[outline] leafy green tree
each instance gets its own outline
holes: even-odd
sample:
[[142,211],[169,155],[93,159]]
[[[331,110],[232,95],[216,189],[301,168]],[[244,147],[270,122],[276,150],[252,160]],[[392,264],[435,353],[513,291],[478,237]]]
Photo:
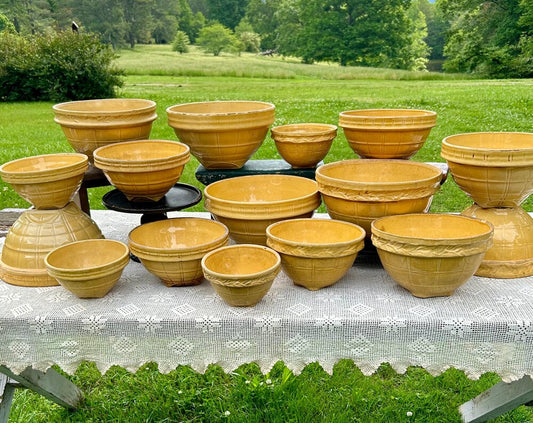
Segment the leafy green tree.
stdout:
[[215,24],[204,27],[200,32],[197,43],[203,50],[216,56],[220,55],[222,51],[230,52],[234,51],[238,41],[232,31],[228,28],[219,23],[215,23]]
[[206,17],[211,20],[215,20],[219,22],[223,25],[232,30],[236,27],[245,15],[247,5],[249,0],[206,0],[208,12]]
[[151,14],[151,10],[154,5],[154,0],[122,0],[123,2],[124,17],[126,22],[126,38],[130,47],[133,48],[137,42],[146,43],[150,41],[152,28],[154,24],[153,19]]
[[43,33],[53,25],[53,20],[50,2],[46,0],[0,0],[0,11],[6,15],[13,24],[17,32],[23,34],[38,34]]
[[280,7],[281,1],[279,0],[250,0],[246,9],[246,19],[251,25],[253,29],[261,38],[261,49],[266,50],[271,49],[275,50],[278,49],[279,45],[277,41],[277,32],[279,28],[276,11]]
[[254,53],[259,52],[260,48],[261,40],[259,34],[255,33],[251,24],[244,17],[239,24],[235,29],[235,35],[242,44],[242,51],[250,52]]
[[4,31],[13,33],[15,32],[15,28],[13,24],[4,14],[0,13],[0,32]]
[[440,0],[439,5],[451,23],[451,27],[444,50],[447,59],[444,64],[444,70],[455,72],[468,72],[477,73],[487,77],[533,77],[533,64],[531,58],[528,40],[531,35],[531,26],[527,25],[528,21],[527,17],[533,7],[530,0],[496,0],[492,1],[472,0]]
[[183,53],[187,53],[189,50],[190,41],[186,33],[182,31],[177,31],[176,35],[172,44],[172,50],[177,52],[181,54]]
[[99,33],[102,40],[116,48],[124,44],[127,31],[127,23],[125,19],[122,0],[78,0],[78,4],[76,10],[76,16],[79,22],[89,32]]

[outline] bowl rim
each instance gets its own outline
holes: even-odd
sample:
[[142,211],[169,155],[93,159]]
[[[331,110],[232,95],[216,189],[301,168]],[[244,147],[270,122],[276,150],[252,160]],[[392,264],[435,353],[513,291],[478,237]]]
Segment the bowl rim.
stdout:
[[[252,279],[260,278],[270,274],[280,268],[281,264],[281,258],[278,252],[271,248],[266,246],[255,244],[246,243],[244,244],[234,244],[218,248],[207,253],[201,260],[201,267],[206,273],[211,274],[218,278],[232,280],[238,280],[243,278]],[[218,254],[222,254],[226,251],[232,249],[238,249],[243,248],[252,249],[268,253],[273,256],[276,260],[274,264],[268,268],[258,272],[235,275],[217,272],[207,267],[206,262],[211,256]]]
[[[291,219],[283,220],[270,224],[266,229],[267,238],[269,237],[278,242],[287,245],[295,247],[299,246],[320,248],[337,246],[341,247],[359,243],[365,239],[366,231],[361,226],[354,223],[335,219],[301,218]],[[316,242],[293,241],[273,234],[272,230],[280,226],[289,225],[297,223],[305,223],[313,225],[315,222],[328,224],[332,223],[341,226],[347,226],[356,229],[361,233],[358,237],[347,241],[339,242]]]
[[[316,170],[316,177],[318,185],[337,185],[341,183],[349,189],[354,188],[367,190],[370,188],[377,190],[381,187],[388,190],[392,187],[400,190],[409,184],[411,189],[414,183],[417,187],[421,185],[425,186],[433,182],[439,184],[443,177],[441,169],[433,165],[427,163],[400,159],[347,159],[321,165]],[[392,182],[368,181],[356,181],[336,178],[323,174],[323,170],[349,164],[373,165],[373,163],[386,164],[400,164],[409,167],[419,167],[435,171],[435,175],[420,179]]]
[[[85,277],[87,271],[101,271],[96,274],[105,273],[112,273],[117,271],[117,267],[125,267],[129,261],[129,247],[123,242],[116,240],[104,238],[97,239],[88,239],[75,241],[67,243],[53,249],[45,256],[44,260],[46,268],[52,272],[56,276],[70,275],[73,277]],[[100,265],[95,265],[87,267],[75,269],[55,266],[48,261],[56,254],[64,254],[62,250],[75,244],[92,244],[102,243],[113,244],[123,249],[123,251],[118,258]],[[95,275],[91,273],[90,278],[92,279]]]
[[[130,113],[140,113],[155,110],[156,106],[157,106],[155,101],[147,99],[135,98],[104,98],[100,99],[79,100],[58,103],[51,106],[55,113],[61,114],[84,115],[108,115],[106,116],[120,115],[119,116]],[[69,107],[84,104],[95,104],[99,102],[114,103],[124,102],[125,103],[144,102],[144,105],[132,109],[120,110],[104,110],[100,109],[98,110],[94,109],[84,110],[74,109]]]
[[[163,162],[162,164],[170,164],[169,161],[173,162],[177,160],[179,164],[186,163],[190,157],[190,147],[186,144],[179,141],[152,139],[147,140],[136,140],[114,143],[101,146],[94,150],[93,154],[95,165],[100,164],[107,166],[117,165],[118,166],[128,166],[135,167],[148,165]],[[181,152],[174,154],[150,159],[134,160],[123,159],[103,157],[99,154],[105,150],[125,146],[133,145],[134,144],[168,144],[177,145],[184,148]]]
[[[449,244],[453,242],[456,245],[467,244],[473,241],[480,240],[487,238],[491,238],[494,231],[494,227],[489,221],[482,219],[455,213],[410,213],[406,214],[384,216],[373,220],[371,224],[372,236],[376,235],[384,238],[405,241],[417,240],[419,244],[439,244],[437,243]],[[410,219],[408,218],[421,219],[439,219],[446,218],[466,220],[486,226],[486,230],[476,234],[467,236],[447,237],[431,237],[419,235],[415,236],[403,235],[383,230],[378,227],[382,223],[387,220],[402,219]]]
[[[167,115],[172,116],[204,117],[209,116],[225,116],[244,115],[274,111],[275,109],[275,105],[269,102],[249,100],[219,100],[215,101],[205,101],[182,103],[170,106],[166,108]],[[196,113],[176,110],[180,108],[185,108],[198,105],[219,104],[234,104],[236,103],[242,104],[246,103],[266,106],[263,108],[237,112],[210,112]]]
[[[30,182],[35,184],[49,182],[63,179],[80,175],[85,173],[89,166],[88,161],[88,157],[86,154],[74,152],[66,152],[64,153],[53,153],[19,158],[7,162],[0,166],[0,175],[5,182],[21,183]],[[20,171],[8,170],[12,166],[27,161],[38,159],[46,160],[53,157],[78,157],[80,160],[68,164],[53,168],[25,171]],[[39,178],[39,180],[34,179]]]
[[[168,256],[174,256],[177,254],[184,254],[188,252],[196,253],[200,249],[223,243],[229,238],[229,229],[223,223],[213,220],[199,217],[195,217],[181,216],[153,222],[149,222],[138,226],[130,231],[128,235],[128,241],[130,248],[136,252],[141,251],[142,253],[153,254]],[[135,232],[139,232],[141,229],[145,230],[163,223],[172,223],[178,221],[186,222],[199,221],[223,228],[224,232],[221,236],[202,244],[197,244],[193,246],[176,249],[165,247],[155,247],[140,243],[132,239]]]
[[[338,126],[333,124],[323,123],[307,122],[309,123],[295,123],[280,125],[271,128],[271,132],[273,135],[303,137],[306,136],[323,135],[332,133],[338,130]],[[295,132],[291,130],[292,128],[297,129],[303,127],[311,127],[311,129],[307,131],[303,132]]]
[[[245,206],[270,205],[289,203],[298,200],[309,198],[316,195],[318,192],[318,183],[314,180],[304,177],[292,175],[274,174],[265,174],[263,175],[248,175],[223,179],[214,182],[208,185],[204,189],[204,195],[208,200],[226,204]],[[292,179],[296,182],[298,180],[305,180],[310,182],[308,183],[314,183],[316,189],[313,192],[288,199],[269,201],[239,201],[231,200],[215,197],[208,192],[209,188],[217,185],[221,185],[225,183],[230,183],[237,178],[240,180],[247,178],[260,179],[265,177],[278,179],[285,178],[299,178],[297,179]]]
[[[354,117],[364,119],[369,119],[384,120],[404,118],[429,117],[437,117],[437,112],[429,110],[423,109],[397,108],[369,108],[367,109],[356,109],[348,110],[340,112],[339,116],[346,117]],[[391,112],[391,114],[386,116],[380,116],[374,115],[371,113],[377,113],[379,112]],[[409,114],[406,116],[402,116],[394,115],[393,112],[406,112]],[[370,114],[364,114],[365,112]]]

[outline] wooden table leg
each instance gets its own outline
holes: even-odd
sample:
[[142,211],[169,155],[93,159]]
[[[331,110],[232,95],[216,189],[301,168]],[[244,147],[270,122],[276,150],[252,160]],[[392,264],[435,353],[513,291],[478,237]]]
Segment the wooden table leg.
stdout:
[[19,383],[24,387],[28,388],[34,391],[56,403],[64,407],[74,409],[78,406],[79,402],[83,400],[83,393],[78,387],[62,375],[50,368],[44,373],[38,370],[33,369],[29,367],[19,374],[15,374],[5,366],[0,366],[0,372]]
[[461,405],[459,410],[465,423],[474,423],[483,422],[497,417],[522,405],[529,403],[533,400],[533,381],[531,377],[526,375],[521,379],[510,383],[500,382],[471,400]]

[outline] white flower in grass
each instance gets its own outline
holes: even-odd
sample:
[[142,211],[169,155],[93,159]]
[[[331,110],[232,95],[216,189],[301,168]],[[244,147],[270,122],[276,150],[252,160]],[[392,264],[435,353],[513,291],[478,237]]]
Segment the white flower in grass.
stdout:
[[224,413],[225,416],[228,416],[232,413],[228,410],[226,410]]
[[268,385],[271,385],[272,384],[272,380],[271,379],[268,379],[264,382]]

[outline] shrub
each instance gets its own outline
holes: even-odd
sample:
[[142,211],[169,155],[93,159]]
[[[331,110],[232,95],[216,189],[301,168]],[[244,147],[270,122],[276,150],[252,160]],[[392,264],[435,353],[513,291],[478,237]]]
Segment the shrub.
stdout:
[[0,101],[63,101],[115,97],[117,88],[122,86],[122,71],[112,66],[115,55],[110,46],[101,43],[95,34],[79,34],[71,32],[62,32],[25,38],[21,36],[3,31],[0,35],[0,57],[6,58],[0,65]]
[[181,54],[183,53],[187,53],[189,51],[189,47],[190,43],[189,38],[185,32],[181,31],[177,31],[177,32],[172,45],[172,50],[177,52]]

